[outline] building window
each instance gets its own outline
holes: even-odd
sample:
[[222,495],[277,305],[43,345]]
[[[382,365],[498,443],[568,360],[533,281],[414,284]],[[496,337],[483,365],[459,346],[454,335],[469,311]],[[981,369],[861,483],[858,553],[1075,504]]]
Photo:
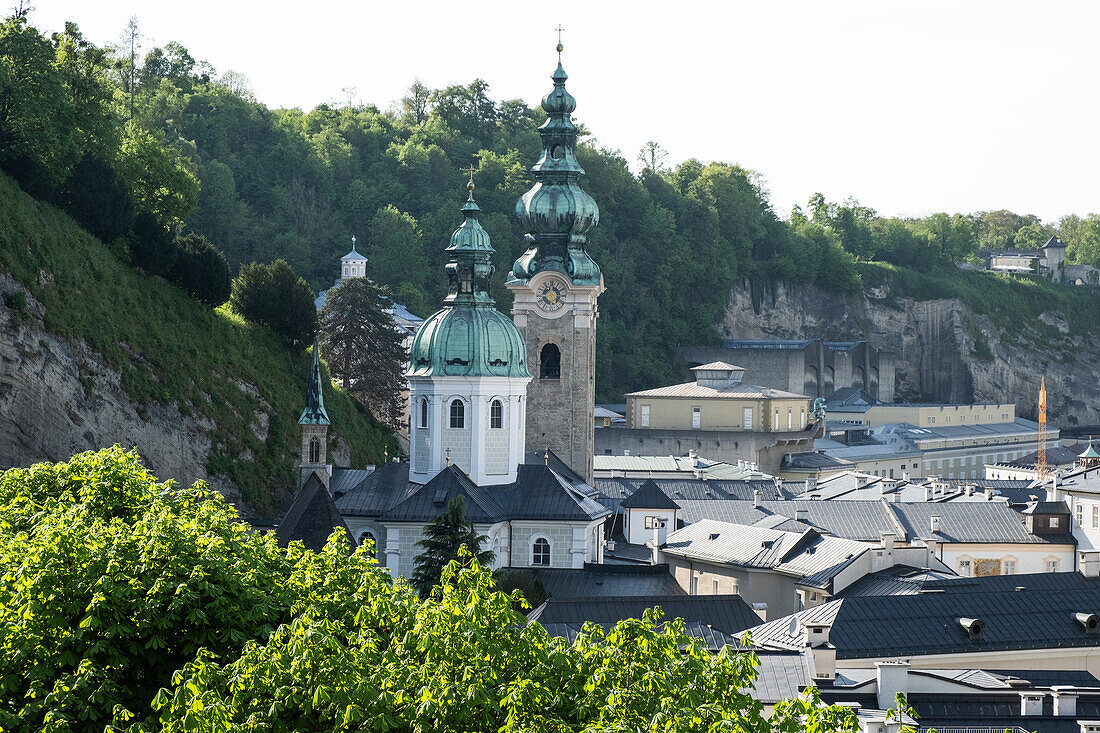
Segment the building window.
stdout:
[[346,265],[343,269],[343,274],[346,278],[349,274],[349,269]]
[[738,594],[739,589],[738,580],[735,578],[731,579],[732,589],[732,594]]
[[793,410],[789,408],[787,415],[787,430],[791,430],[793,426]]
[[663,518],[656,516],[645,516],[645,529],[650,530],[660,527],[663,523]]
[[641,427],[648,427],[650,423],[650,405],[642,405],[640,409],[640,413]]
[[419,428],[428,428],[428,398],[423,398],[420,402],[420,413]]
[[967,559],[960,559],[958,562],[958,574],[961,576],[972,576],[972,567],[971,560]]
[[800,411],[800,429],[804,429],[806,426],[806,410],[803,406]]
[[464,406],[461,400],[455,398],[450,405],[450,427],[460,429],[464,428]]
[[713,595],[719,595],[719,579],[716,578],[712,580],[712,589]]
[[561,357],[559,347],[552,343],[547,343],[542,348],[540,354],[540,379],[560,379],[560,369]]
[[1017,568],[1017,564],[1015,559],[1005,559],[1002,564],[1003,570],[1003,574],[1008,575],[1016,574]]
[[490,427],[493,429],[499,429],[503,428],[503,406],[500,400],[495,400],[491,403],[490,416]]
[[1058,559],[1047,559],[1045,562],[1045,571],[1051,573],[1058,572]]
[[314,464],[320,463],[320,440],[316,437],[310,438],[309,447],[309,463]]
[[700,428],[701,422],[701,407],[692,407],[692,428],[696,429]]
[[1076,505],[1076,525],[1079,527],[1083,527],[1083,506],[1079,501]]
[[371,531],[363,531],[360,535],[359,544],[362,545],[369,541],[371,544],[369,551],[370,557],[375,557],[377,554],[377,540]]
[[1053,529],[1054,528],[1060,528],[1060,519],[1057,517],[1050,517],[1049,522],[1049,527]]
[[1100,529],[1100,505],[1092,505],[1092,529]]
[[547,539],[539,537],[535,540],[532,547],[532,565],[549,566],[551,561],[551,551],[550,544]]
[[774,413],[774,419],[772,429],[777,432],[780,428],[779,417],[779,410],[775,408]]
[[743,430],[753,430],[753,412],[752,408],[743,408]]

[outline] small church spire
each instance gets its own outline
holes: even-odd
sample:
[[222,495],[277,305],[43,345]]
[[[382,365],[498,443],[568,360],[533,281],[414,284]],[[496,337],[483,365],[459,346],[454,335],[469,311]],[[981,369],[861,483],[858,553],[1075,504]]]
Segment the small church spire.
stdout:
[[299,425],[329,425],[330,421],[324,406],[321,374],[319,364],[319,350],[315,336],[313,347],[312,361],[307,389],[306,404],[299,421]]

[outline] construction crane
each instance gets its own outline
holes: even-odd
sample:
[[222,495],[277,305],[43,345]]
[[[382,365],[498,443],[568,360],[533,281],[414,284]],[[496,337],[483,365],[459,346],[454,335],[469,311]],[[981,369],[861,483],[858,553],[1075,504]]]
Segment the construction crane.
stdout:
[[1047,475],[1046,445],[1047,425],[1046,411],[1047,407],[1047,399],[1045,385],[1045,375],[1041,380],[1038,402],[1038,420],[1037,463],[1037,477],[1040,482],[1045,482]]

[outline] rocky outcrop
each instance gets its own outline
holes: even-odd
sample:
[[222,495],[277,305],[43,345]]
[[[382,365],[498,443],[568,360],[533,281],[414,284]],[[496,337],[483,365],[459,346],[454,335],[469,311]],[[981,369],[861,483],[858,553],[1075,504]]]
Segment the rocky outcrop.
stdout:
[[[17,292],[25,292],[19,310],[0,305],[0,417],[0,466],[27,466],[39,461],[66,461],[75,453],[107,447],[117,443],[128,449],[136,447],[147,467],[162,480],[172,479],[182,485],[190,485],[201,478],[246,512],[237,487],[221,476],[208,477],[205,469],[212,445],[205,431],[211,426],[183,413],[174,405],[139,406],[132,401],[120,385],[120,374],[83,342],[62,339],[41,328],[42,307],[11,279],[0,274],[0,292],[8,297]],[[266,414],[256,427],[267,423]]]
[[1035,315],[1047,327],[1041,334],[1030,324],[1019,324],[1019,331],[1003,333],[986,316],[976,313],[958,299],[920,301],[893,297],[886,290],[870,290],[854,296],[825,293],[812,286],[776,284],[755,308],[748,283],[734,288],[718,330],[725,338],[823,338],[833,340],[866,340],[877,348],[892,350],[896,355],[896,393],[898,400],[925,400],[949,402],[1014,402],[1019,416],[1035,418],[1040,377],[1046,376],[1049,423],[1064,426],[1100,424],[1100,342],[1093,334],[1071,334],[1065,314],[1053,311]]

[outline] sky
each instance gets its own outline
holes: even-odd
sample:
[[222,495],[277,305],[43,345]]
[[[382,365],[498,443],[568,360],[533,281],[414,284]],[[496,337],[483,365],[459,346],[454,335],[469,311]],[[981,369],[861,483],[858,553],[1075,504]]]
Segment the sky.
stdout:
[[521,98],[533,107],[550,88],[559,23],[565,28],[563,61],[578,107],[575,114],[602,146],[619,151],[633,164],[644,142],[657,140],[673,165],[687,158],[735,163],[759,173],[777,211],[783,215],[818,191],[834,202],[852,197],[888,216],[919,216],[938,211],[965,212],[1004,208],[1053,222],[1066,213],[1100,212],[1100,97],[1098,93],[1100,2],[950,0],[651,2],[574,1],[538,2],[287,0],[36,0],[30,22],[47,33],[73,19],[95,44],[117,42],[129,17],[137,15],[146,49],[175,40],[220,71],[233,70],[247,76],[258,100],[272,107],[311,107],[323,102],[361,101],[389,108],[417,77],[432,88],[485,79],[495,100]]

